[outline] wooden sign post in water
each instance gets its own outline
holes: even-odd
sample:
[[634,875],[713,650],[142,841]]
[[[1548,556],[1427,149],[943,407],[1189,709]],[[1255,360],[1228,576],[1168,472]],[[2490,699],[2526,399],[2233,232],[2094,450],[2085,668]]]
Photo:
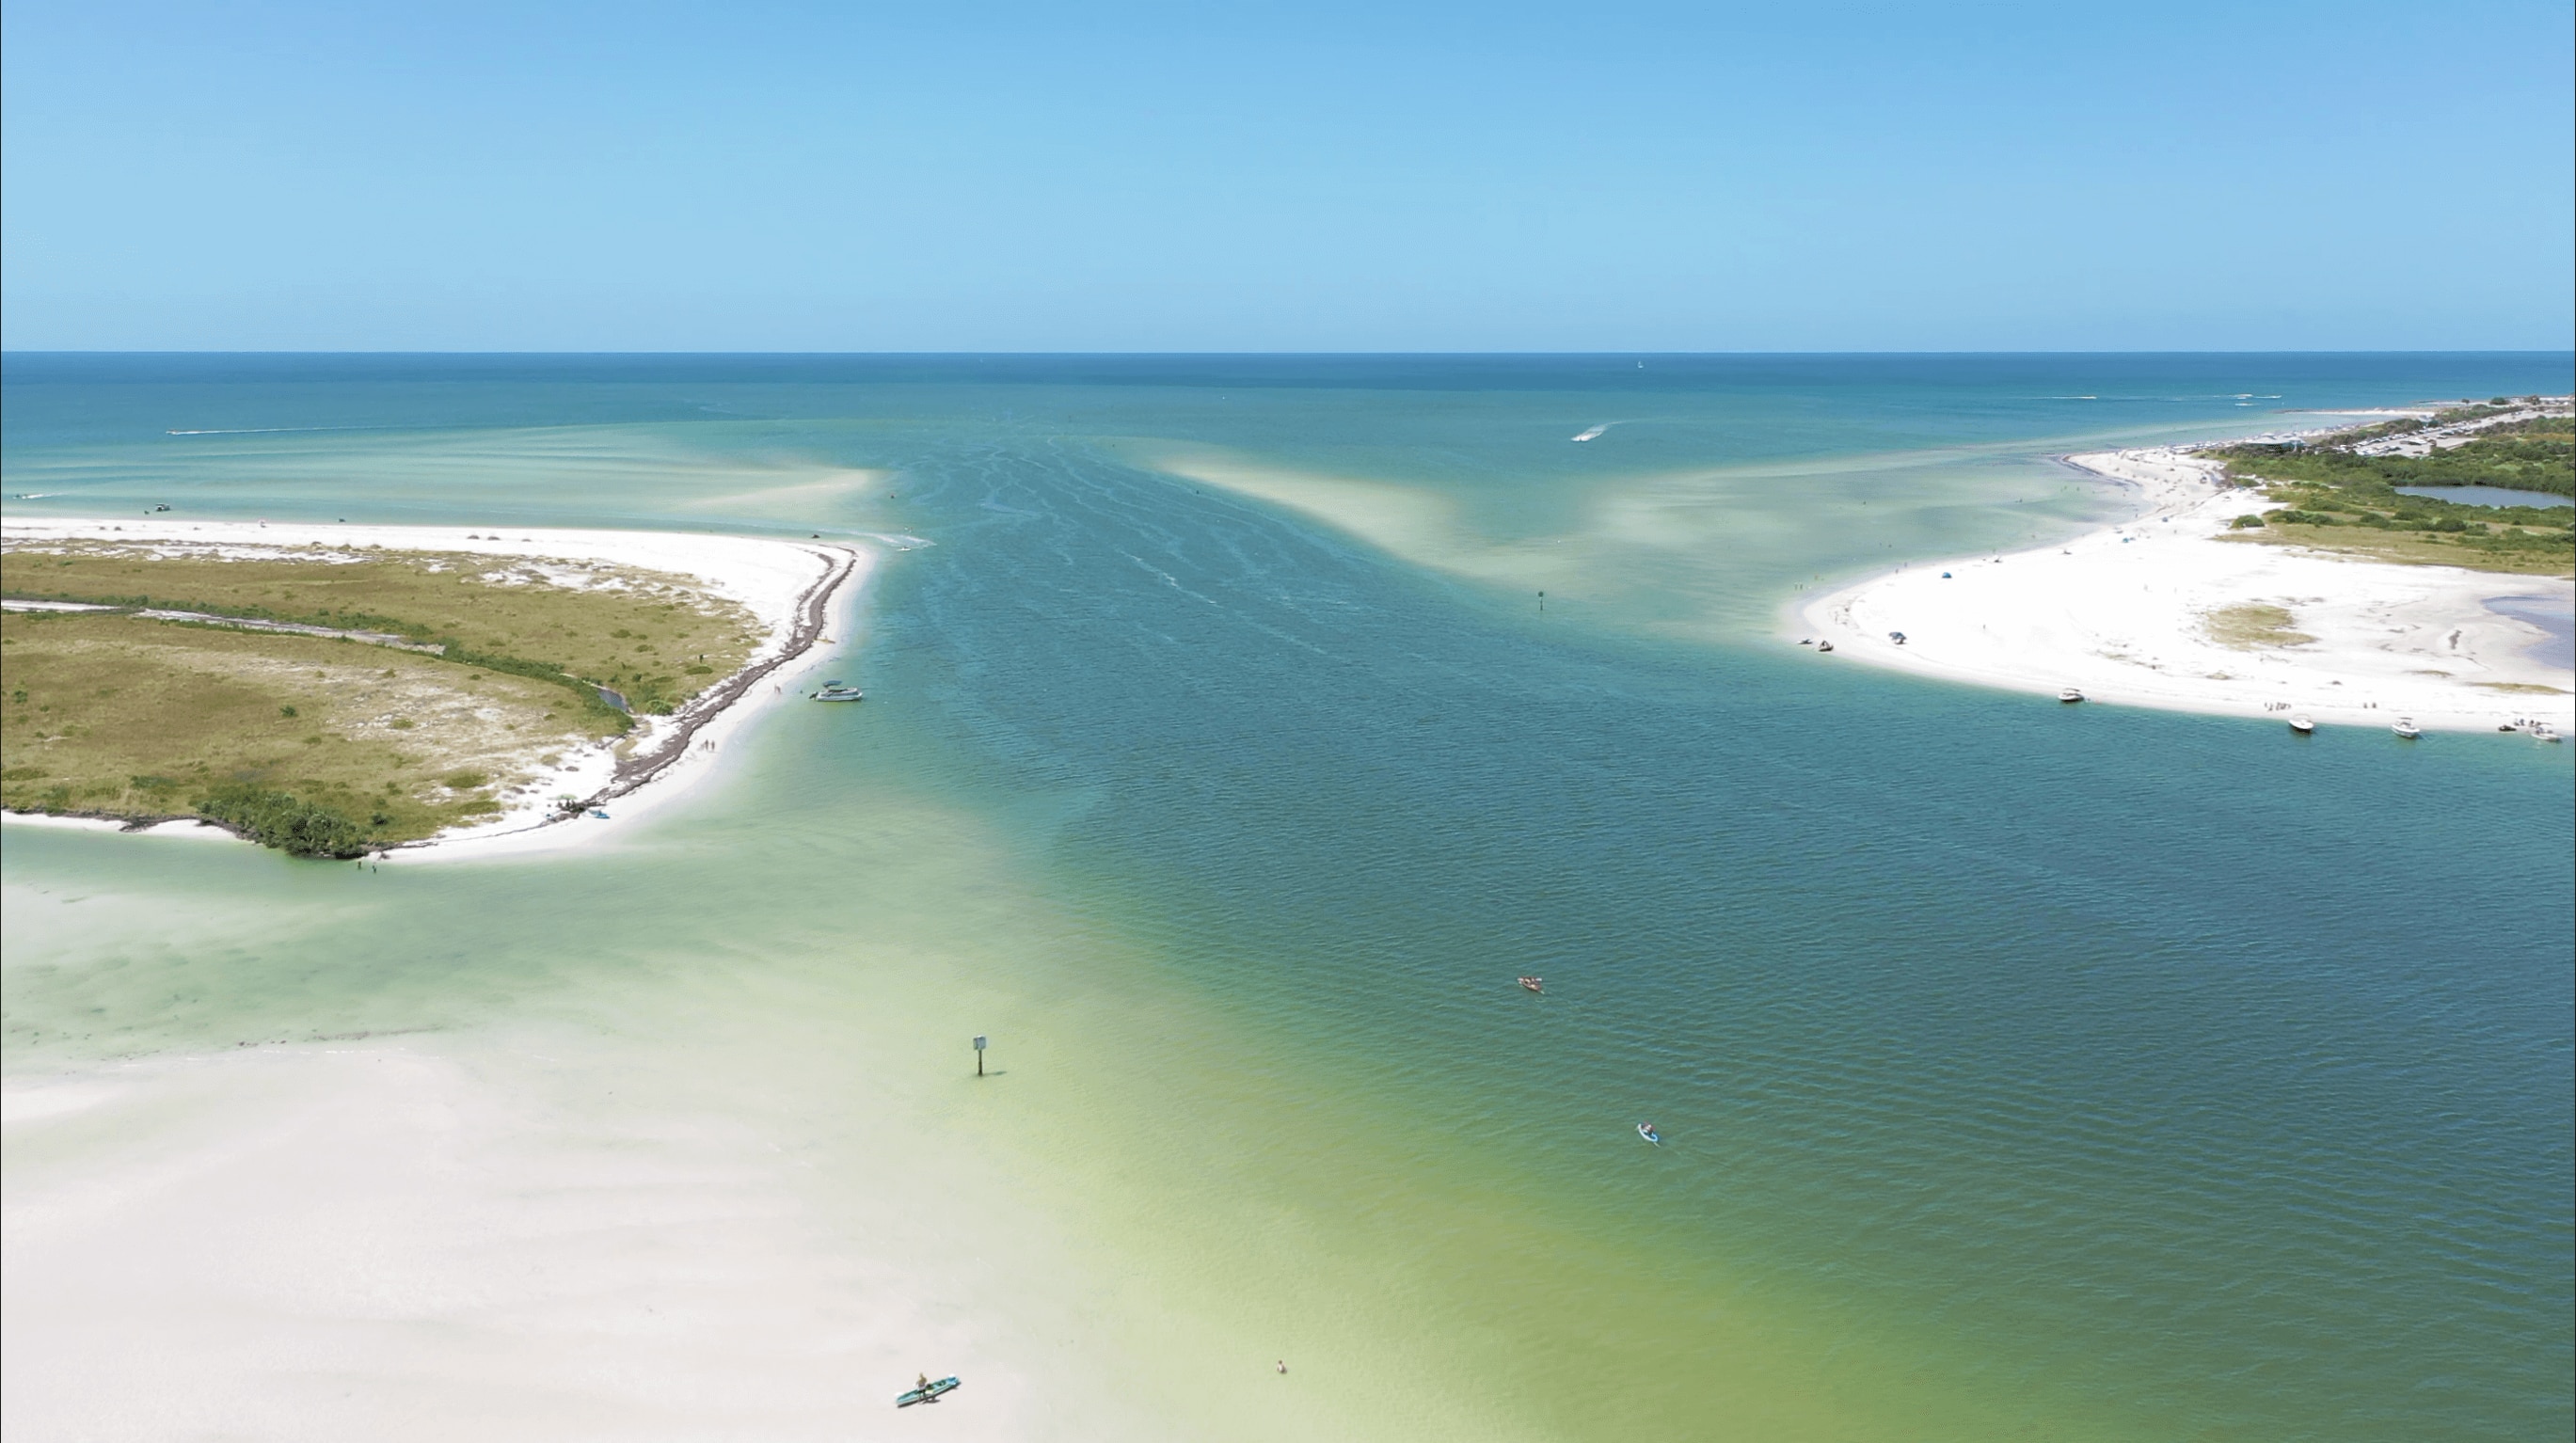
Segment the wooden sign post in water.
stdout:
[[979,1078],[984,1076],[984,1053],[986,1049],[988,1040],[986,1036],[978,1035],[973,1038],[972,1044],[977,1056],[977,1074]]

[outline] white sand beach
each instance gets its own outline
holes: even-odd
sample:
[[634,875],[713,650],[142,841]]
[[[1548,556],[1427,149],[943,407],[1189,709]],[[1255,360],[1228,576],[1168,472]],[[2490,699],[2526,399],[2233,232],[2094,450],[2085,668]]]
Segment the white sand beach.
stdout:
[[[2576,725],[2576,674],[2532,654],[2550,642],[2547,630],[2489,605],[2522,598],[2562,613],[2576,593],[2569,579],[2357,560],[2226,536],[2232,518],[2273,507],[2257,494],[2224,486],[2217,466],[2175,446],[2069,456],[2069,464],[2140,490],[2146,509],[2135,520],[2035,550],[1915,563],[1794,606],[1791,639],[1831,640],[1839,660],[2050,696],[2072,686],[2094,701],[2247,717],[2309,716],[2319,725],[2389,726],[2403,716],[2426,730],[2489,730],[2536,717],[2563,732]],[[2212,614],[2250,605],[2286,610],[2296,644],[2230,644],[2211,633]]]
[[[974,1209],[972,1162],[904,1130],[837,1124],[764,1095],[653,1078],[679,1071],[767,1072],[662,1035],[641,1039],[556,1027],[250,1045],[11,1076],[0,1099],[11,1163],[5,1194],[6,1431],[11,1438],[546,1439],[846,1439],[897,1421],[960,1440],[1082,1436],[1061,1420],[1121,1416],[1032,1335],[1070,1334],[1075,1324],[1007,1247],[961,1255],[953,1233],[1025,1235],[1007,1208]],[[925,1367],[964,1376],[967,1390],[917,1423],[892,1398]],[[817,1140],[859,1137],[889,1161],[876,1168],[816,1167]],[[884,1089],[855,1069],[824,1078],[836,1100]]]
[[[871,545],[675,532],[192,521],[169,519],[46,518],[8,521],[0,531],[11,544],[66,539],[188,543],[248,556],[305,547],[463,553],[520,559],[606,562],[686,575],[750,609],[767,631],[745,667],[669,716],[641,717],[626,737],[560,756],[489,821],[396,849],[402,861],[451,860],[593,844],[654,811],[716,771],[731,739],[752,716],[795,695],[807,669],[827,660],[856,624],[858,600],[881,553]],[[591,799],[610,816],[563,819],[551,799],[566,794]],[[114,821],[10,816],[10,822],[118,828]],[[171,823],[149,832],[197,835],[220,830]]]

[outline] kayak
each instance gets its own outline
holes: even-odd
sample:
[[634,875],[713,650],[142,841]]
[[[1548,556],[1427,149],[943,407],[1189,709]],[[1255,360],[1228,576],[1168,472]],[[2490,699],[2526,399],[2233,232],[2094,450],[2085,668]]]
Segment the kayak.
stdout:
[[898,1408],[911,1406],[918,1403],[934,1402],[943,1395],[961,1386],[961,1380],[954,1375],[930,1383],[926,1388],[911,1389],[898,1396],[895,1403]]
[[1660,1134],[1651,1123],[1639,1123],[1636,1130],[1639,1136],[1650,1143],[1659,1146],[1661,1141]]

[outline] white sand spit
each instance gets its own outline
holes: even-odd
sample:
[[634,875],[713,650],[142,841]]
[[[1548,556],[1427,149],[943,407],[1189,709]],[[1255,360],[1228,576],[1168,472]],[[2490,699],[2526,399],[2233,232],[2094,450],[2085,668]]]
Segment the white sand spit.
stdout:
[[[2137,520],[2037,550],[1912,564],[1798,606],[1798,636],[1832,641],[1836,657],[1920,674],[2054,696],[2071,685],[2089,700],[2255,718],[2305,714],[2321,725],[2389,725],[2404,716],[2426,730],[2492,730],[2520,719],[2544,719],[2563,732],[2576,726],[2576,676],[2529,654],[2549,637],[2540,627],[2489,608],[2489,602],[2524,597],[2563,607],[2576,597],[2569,579],[2374,562],[2224,537],[2233,517],[2272,508],[2257,494],[2224,486],[2217,465],[2176,447],[2069,456],[2072,465],[2141,489],[2148,510]],[[2247,636],[2247,616],[2287,617],[2266,636]]]

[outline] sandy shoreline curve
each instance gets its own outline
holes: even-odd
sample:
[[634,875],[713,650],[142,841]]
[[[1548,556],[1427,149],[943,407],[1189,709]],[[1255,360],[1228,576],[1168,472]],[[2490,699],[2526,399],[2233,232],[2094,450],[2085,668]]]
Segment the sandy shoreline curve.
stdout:
[[[1922,562],[1790,604],[1791,637],[1833,643],[1834,657],[1932,677],[2052,697],[2070,686],[2092,701],[2221,715],[2388,727],[2403,717],[2425,730],[2489,731],[2538,718],[2563,732],[2576,726],[2576,674],[2531,655],[2551,633],[2489,604],[2518,599],[2561,611],[2576,599],[2570,578],[2376,562],[2227,537],[2232,519],[2279,505],[2224,481],[2221,466],[2180,445],[2059,457],[2084,473],[2137,488],[2145,509],[2134,519],[2036,549]],[[2305,640],[2291,645],[2233,645],[2211,633],[2213,613],[2252,606],[2281,608]]]
[[[9,522],[2,528],[9,543],[72,539],[270,548],[317,546],[595,561],[684,574],[752,610],[767,632],[744,666],[667,716],[640,716],[625,736],[566,751],[491,820],[391,848],[389,858],[411,861],[477,858],[591,844],[665,804],[715,772],[726,741],[752,717],[788,698],[790,677],[824,660],[817,648],[847,634],[856,619],[856,603],[882,554],[879,547],[837,540],[794,541],[709,533],[308,523],[50,518]],[[224,835],[224,829],[182,820],[135,827],[116,819],[44,816],[11,812],[9,823],[81,827],[163,835]],[[567,794],[581,798],[579,811],[565,812],[552,799]],[[909,538],[875,538],[899,550],[918,543]],[[592,813],[618,803],[604,822]]]

